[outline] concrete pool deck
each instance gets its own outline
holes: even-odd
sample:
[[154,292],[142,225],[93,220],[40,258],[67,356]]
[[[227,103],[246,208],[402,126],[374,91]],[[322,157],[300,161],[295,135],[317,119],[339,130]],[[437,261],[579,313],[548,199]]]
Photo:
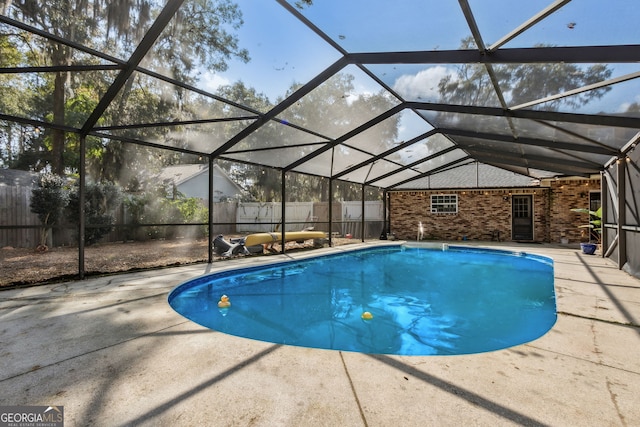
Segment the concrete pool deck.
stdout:
[[64,405],[65,426],[447,426],[472,425],[639,426],[640,418],[640,280],[618,270],[611,261],[559,245],[493,244],[485,242],[473,244],[541,254],[554,259],[558,320],[545,336],[526,344],[495,352],[458,356],[386,356],[292,347],[234,337],[200,327],[177,314],[167,304],[167,294],[179,283],[202,274],[228,268],[363,247],[352,245],[281,256],[250,258],[126,274],[0,292],[0,406],[27,405]]

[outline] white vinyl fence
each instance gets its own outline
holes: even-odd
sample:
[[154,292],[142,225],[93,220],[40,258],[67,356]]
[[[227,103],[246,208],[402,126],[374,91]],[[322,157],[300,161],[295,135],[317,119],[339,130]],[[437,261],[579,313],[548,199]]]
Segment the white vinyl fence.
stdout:
[[[342,221],[340,225],[342,236],[351,235],[354,237],[361,237],[362,217],[362,201],[341,201],[342,209]],[[382,225],[384,220],[384,209],[382,201],[365,201],[364,207],[366,226],[368,228],[373,227],[374,231],[369,229],[365,230],[365,236],[369,236],[379,234],[382,229]]]
[[[236,230],[241,233],[264,232],[274,231],[277,224],[281,223],[281,202],[260,203],[256,202],[238,204],[236,219]],[[286,231],[300,230],[306,227],[314,226],[320,215],[314,211],[314,202],[297,202],[295,203],[286,203],[285,210]],[[342,217],[333,219],[337,222],[342,235],[350,234],[355,237],[360,234],[362,219],[362,201],[345,201],[339,202]],[[369,223],[373,222],[382,224],[384,218],[383,201],[367,201],[364,206],[365,214],[365,220]]]
[[[29,203],[31,192],[31,187],[4,186],[0,187],[0,224],[11,226],[11,228],[0,229],[0,247],[34,247],[39,243],[40,228],[20,228],[20,226],[34,226],[41,225],[36,215],[30,212]],[[282,219],[280,202],[254,203],[215,203],[213,212],[214,234],[267,232],[272,231],[280,224]],[[328,220],[327,203],[298,202],[286,204],[286,231],[295,231],[314,226],[318,230],[328,231]],[[350,234],[354,239],[362,236],[362,201],[357,201],[333,202],[333,232],[344,236]],[[365,237],[374,237],[381,231],[384,218],[383,205],[382,201],[366,201],[365,206]],[[146,237],[144,225],[131,228],[117,227],[101,240],[104,242],[130,240],[140,240],[140,236],[133,236],[138,227]],[[55,245],[74,245],[78,243],[73,230],[61,229],[49,234],[49,245],[52,246],[51,236],[55,234]],[[117,224],[124,225],[130,224],[124,209],[116,209],[118,215]],[[194,226],[174,227],[179,232],[183,228],[185,232],[196,231]]]
[[[247,203],[239,203],[237,208],[236,219],[236,230],[239,232],[270,232],[275,230],[276,225],[280,223],[282,218],[282,210],[281,203],[277,202],[267,202],[265,203],[253,202]],[[295,203],[287,203],[285,207],[286,223],[286,231],[291,231],[300,230],[306,227],[313,226],[316,219],[313,215],[313,202],[299,202]]]

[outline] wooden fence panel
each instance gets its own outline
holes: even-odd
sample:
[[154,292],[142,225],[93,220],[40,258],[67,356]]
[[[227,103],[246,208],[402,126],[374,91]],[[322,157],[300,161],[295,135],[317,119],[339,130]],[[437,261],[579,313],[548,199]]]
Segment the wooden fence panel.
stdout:
[[38,228],[12,228],[23,226],[39,226],[40,222],[36,214],[32,213],[30,209],[31,187],[24,186],[4,185],[0,184],[0,225],[13,227],[0,229],[0,247],[35,248],[39,243],[41,230]]

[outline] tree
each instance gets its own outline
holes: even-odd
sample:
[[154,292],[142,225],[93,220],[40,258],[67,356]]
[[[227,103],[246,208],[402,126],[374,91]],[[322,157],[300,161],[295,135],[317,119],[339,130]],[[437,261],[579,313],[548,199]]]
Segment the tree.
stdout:
[[[395,102],[384,91],[374,94],[366,93],[355,95],[354,76],[347,73],[338,73],[292,105],[278,117],[283,121],[326,135],[330,138],[337,138],[392,108]],[[245,151],[237,157],[255,163],[288,165],[318,149],[320,138],[278,122],[270,122],[237,144],[231,151]],[[278,170],[250,164],[220,164],[236,182],[243,183],[251,201],[280,201],[282,173]],[[398,134],[398,117],[392,117],[345,143],[353,146],[338,145],[335,150],[335,158],[340,158],[342,152],[356,148],[381,152],[391,147]],[[287,201],[320,200],[328,197],[328,180],[313,176],[289,172],[286,176],[286,196]],[[266,111],[270,106],[264,96],[240,83],[224,89],[228,99],[240,101],[260,111]],[[285,159],[279,147],[298,145],[295,152],[289,150]],[[301,84],[292,84],[285,97],[289,96],[300,88]],[[352,196],[358,200],[361,196],[360,190],[356,190]],[[268,160],[258,156],[272,156]],[[326,170],[334,174],[340,170]],[[333,188],[336,194],[344,193]],[[256,153],[256,149],[265,150]]]
[[[249,54],[247,50],[239,47],[237,37],[225,29],[226,25],[236,30],[243,24],[241,11],[236,4],[229,0],[197,0],[184,2],[174,18],[163,32],[155,44],[153,54],[148,62],[156,62],[155,67],[167,70],[173,78],[186,83],[193,83],[198,71],[204,69],[211,71],[225,71],[227,67],[227,61],[233,58],[239,59],[245,62],[249,62]],[[179,89],[175,94],[178,100],[182,94]]]
[[[523,64],[492,64],[492,69],[499,88],[508,106],[514,106],[563,93],[567,91],[609,79],[612,72],[606,65],[598,64],[587,66],[569,63],[528,63]],[[499,107],[500,102],[493,84],[483,64],[466,64],[458,67],[455,72],[440,80],[438,87],[442,102],[451,104]],[[444,112],[438,112],[434,117],[433,122],[435,127],[448,127],[452,123],[461,128],[481,132],[501,134],[505,132],[505,121],[476,115]],[[602,87],[572,96],[555,99],[541,104],[534,108],[542,108],[546,111],[558,111],[564,108],[575,109],[603,96],[612,88]],[[533,121],[519,121],[516,127],[517,136],[525,136],[531,131],[535,132],[541,125]],[[470,49],[475,47],[471,38],[462,40],[461,49]],[[436,145],[432,147],[438,151],[443,148]],[[437,160],[444,163],[443,157]],[[535,47],[547,47],[542,44]]]
[[69,195],[65,185],[64,179],[54,174],[48,173],[44,173],[39,176],[35,186],[32,191],[30,206],[32,212],[36,214],[43,225],[40,244],[37,248],[38,251],[45,251],[48,249],[46,244],[47,242],[49,228],[56,223],[62,216],[63,210],[69,199]]
[[[91,39],[96,36],[95,31],[97,27],[94,20],[99,17],[100,7],[89,7],[89,1],[49,2],[37,2],[33,0],[16,0],[9,3],[10,10],[5,12],[17,17],[22,20],[56,36],[87,45]],[[48,42],[38,38],[34,38],[28,42],[41,56],[40,60],[45,64],[56,66],[67,66],[73,63],[74,49],[65,45]],[[67,82],[70,78],[70,73],[58,71],[53,74],[53,84],[50,111],[52,115],[52,123],[65,125],[65,98],[69,89]],[[63,130],[53,128],[50,135],[51,141],[51,164],[53,172],[62,176],[64,172],[64,152],[65,135]],[[131,5],[124,5],[126,15]]]
[[[492,67],[502,94],[507,98],[508,105],[516,105],[557,94],[605,80],[611,77],[612,72],[605,64],[597,64],[586,67],[570,63],[526,63],[524,64],[493,64]],[[483,64],[467,64],[457,67],[457,74],[449,74],[438,83],[441,99],[451,104],[495,106],[498,101],[493,85]],[[592,100],[603,96],[611,88],[605,87],[585,92],[576,97],[567,97],[554,100],[545,104],[545,110],[556,111],[562,106],[578,107],[587,104]],[[462,39],[460,49],[473,49],[475,45],[472,38]],[[535,45],[540,48],[551,46]]]
[[[115,223],[115,219],[113,209],[119,206],[122,200],[122,194],[120,188],[115,184],[107,182],[89,183],[86,185],[84,207],[86,225],[85,232],[85,244],[90,245],[98,241],[112,230]],[[79,187],[75,186],[70,194],[67,210],[68,217],[72,224],[77,225],[80,223],[79,212],[80,214],[80,202]]]
[[629,113],[640,113],[640,103],[636,102],[629,104],[626,109],[626,112]]
[[[32,150],[35,145],[34,140],[41,135],[34,127],[6,121],[0,121],[0,165],[7,167],[23,169],[30,169],[24,166],[25,160],[25,154]],[[25,88],[29,81],[22,74],[0,74],[0,111],[6,114],[18,116],[28,115],[31,108],[33,93],[26,92]],[[13,34],[5,33],[0,33],[0,67],[10,68],[19,66],[25,61],[27,56],[21,49],[21,45]],[[30,156],[29,161],[36,162]]]
[[302,9],[306,6],[310,6],[313,4],[313,0],[299,0],[294,3],[297,8]]
[[[135,47],[164,3],[151,0],[123,0],[116,2],[104,2],[100,0],[79,0],[48,2],[38,2],[34,0],[16,0],[3,3],[3,13],[14,17],[63,39],[109,53],[115,56],[126,57]],[[192,2],[185,2],[157,41],[152,59],[147,61],[147,66],[170,70],[176,78],[188,83],[194,79],[200,66],[216,71],[225,69],[227,60],[233,56],[248,61],[248,51],[239,48],[237,39],[231,32],[243,23],[238,6],[229,0],[197,0]],[[73,98],[77,88],[95,79],[64,71],[57,71],[45,77],[45,83],[50,82],[51,86],[44,94],[47,101],[49,121],[55,124],[68,125],[68,100]],[[30,60],[38,65],[67,66],[85,62],[86,58],[71,47],[20,33],[16,37],[21,37],[36,55]],[[53,129],[48,133],[51,167],[53,172],[61,175],[65,173],[65,161],[64,157],[66,136],[62,130]],[[119,100],[121,108],[128,100],[128,92],[135,79],[130,79]],[[179,109],[184,92],[176,88],[173,109]],[[117,107],[111,110],[111,123],[117,123],[120,115]]]

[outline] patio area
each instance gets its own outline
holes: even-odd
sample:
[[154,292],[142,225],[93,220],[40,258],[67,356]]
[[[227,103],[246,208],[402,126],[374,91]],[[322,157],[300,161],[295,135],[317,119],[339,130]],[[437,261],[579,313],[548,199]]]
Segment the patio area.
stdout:
[[0,292],[0,361],[0,405],[63,405],[66,426],[187,425],[245,426],[381,426],[470,425],[631,426],[640,423],[640,281],[617,268],[610,259],[582,254],[577,248],[550,244],[466,243],[541,254],[554,258],[558,318],[554,327],[537,341],[504,350],[474,355],[414,357],[363,354],[292,347],[234,337],[206,329],[176,314],[167,303],[168,292],[184,280],[225,268],[355,249],[369,243],[284,255],[146,271]]

